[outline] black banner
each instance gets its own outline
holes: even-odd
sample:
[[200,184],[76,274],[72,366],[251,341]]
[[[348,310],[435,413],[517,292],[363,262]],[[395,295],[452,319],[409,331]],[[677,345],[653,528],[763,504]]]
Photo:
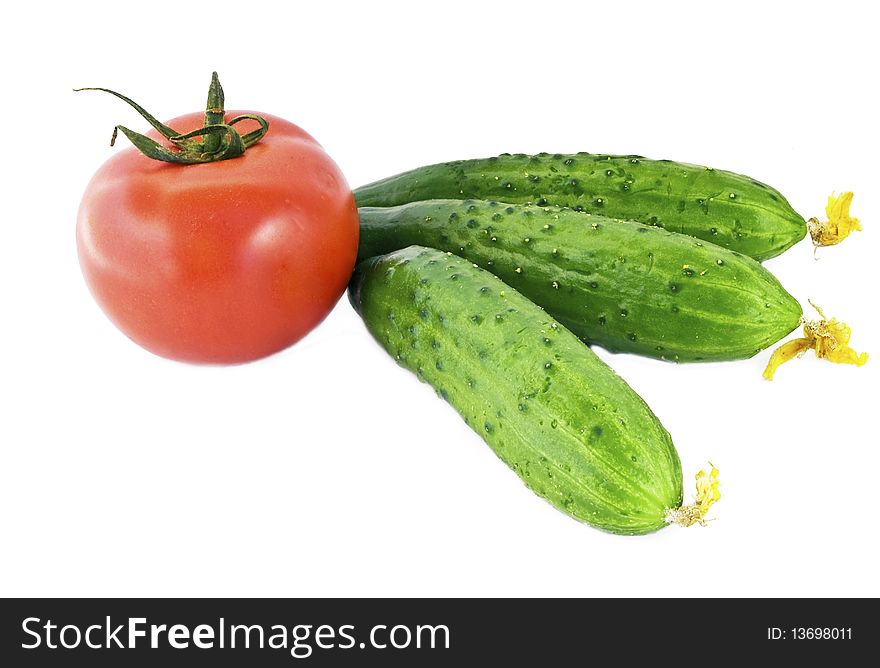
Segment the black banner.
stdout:
[[328,665],[443,666],[480,658],[523,664],[558,659],[591,661],[614,656],[627,666],[636,659],[673,660],[689,654],[691,663],[717,664],[712,655],[728,661],[734,658],[803,659],[840,661],[865,655],[877,635],[878,617],[873,600],[627,599],[493,599],[489,600],[433,599],[20,599],[2,601],[0,663],[7,666],[121,666],[158,665],[164,668],[235,665],[261,666]]

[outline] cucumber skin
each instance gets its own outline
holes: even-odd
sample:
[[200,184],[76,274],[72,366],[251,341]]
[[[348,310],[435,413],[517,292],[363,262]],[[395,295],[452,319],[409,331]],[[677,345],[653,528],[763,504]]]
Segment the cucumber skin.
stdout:
[[663,229],[565,209],[468,200],[434,200],[387,208],[360,208],[361,234],[359,260],[415,244],[453,252],[488,270],[546,310],[580,338],[615,352],[628,352],[675,362],[722,361],[748,358],[787,335],[801,323],[802,307],[762,265],[739,253]]
[[461,258],[441,251],[413,246],[357,265],[348,296],[373,336],[398,363],[431,385],[521,478],[529,488],[566,514],[600,529],[618,534],[640,535],[664,528],[666,509],[682,505],[682,479],[679,459],[669,435],[642,399],[586,346],[537,306],[492,275]]
[[601,155],[585,153],[542,155],[504,154],[497,157],[442,163],[419,168],[366,185],[354,191],[358,206],[389,207],[420,200],[439,199],[477,199],[562,206],[663,227],[668,230],[693,236],[742,253],[760,261],[779,255],[806,235],[806,223],[778,191],[756,180],[731,172],[664,160],[651,160],[638,156]]

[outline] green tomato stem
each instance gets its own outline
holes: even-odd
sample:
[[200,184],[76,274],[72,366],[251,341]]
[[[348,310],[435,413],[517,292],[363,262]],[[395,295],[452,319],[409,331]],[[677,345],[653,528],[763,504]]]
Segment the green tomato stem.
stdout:
[[[183,134],[160,122],[142,107],[129,98],[107,88],[79,88],[74,91],[96,90],[108,93],[124,101],[137,111],[154,129],[172,143],[173,148],[169,148],[142,134],[133,131],[121,125],[115,126],[110,142],[112,147],[120,131],[147,157],[161,161],[182,164],[198,164],[240,157],[244,154],[247,148],[261,140],[268,133],[269,123],[263,117],[252,114],[240,115],[225,123],[225,96],[216,71],[214,71],[209,89],[203,127]],[[260,127],[242,136],[233,126],[243,120],[255,120]]]
[[[225,111],[224,107],[225,101],[224,93],[218,77],[217,72],[213,72],[207,99],[204,126],[208,127],[216,125],[222,125],[225,117]],[[219,149],[221,137],[214,133],[204,135],[202,141],[205,152],[215,152]]]

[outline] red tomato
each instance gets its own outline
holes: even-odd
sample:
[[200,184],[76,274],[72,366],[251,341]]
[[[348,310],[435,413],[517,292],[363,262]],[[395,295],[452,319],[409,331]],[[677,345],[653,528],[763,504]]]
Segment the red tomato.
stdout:
[[[304,336],[327,315],[346,288],[356,258],[359,232],[356,204],[343,174],[315,140],[295,124],[262,113],[270,125],[268,133],[241,157],[203,164],[181,165],[152,160],[131,147],[119,152],[100,168],[86,189],[77,220],[77,252],[87,284],[102,309],[123,332],[146,349],[172,359],[203,363],[238,363],[257,359],[285,348]],[[167,123],[181,134],[202,127],[205,113],[192,113]],[[258,126],[251,120],[235,126],[242,134]],[[227,120],[243,112],[226,112]]]

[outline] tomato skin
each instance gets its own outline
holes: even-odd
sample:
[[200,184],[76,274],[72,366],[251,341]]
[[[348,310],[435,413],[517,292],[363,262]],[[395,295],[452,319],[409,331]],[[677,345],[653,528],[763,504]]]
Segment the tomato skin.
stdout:
[[[172,359],[200,363],[238,363],[254,360],[284,349],[304,336],[327,315],[346,288],[357,254],[359,231],[356,203],[343,174],[315,140],[296,125],[267,114],[261,114],[270,124],[268,133],[240,157],[206,164],[181,165],[155,161],[130,147],[118,152],[100,167],[85,190],[77,220],[77,248],[82,271],[93,296],[110,319],[130,338],[153,353]],[[202,127],[204,113],[192,113],[167,123],[182,133]],[[257,126],[249,120],[235,126],[243,134]],[[226,118],[253,112],[229,111]]]

